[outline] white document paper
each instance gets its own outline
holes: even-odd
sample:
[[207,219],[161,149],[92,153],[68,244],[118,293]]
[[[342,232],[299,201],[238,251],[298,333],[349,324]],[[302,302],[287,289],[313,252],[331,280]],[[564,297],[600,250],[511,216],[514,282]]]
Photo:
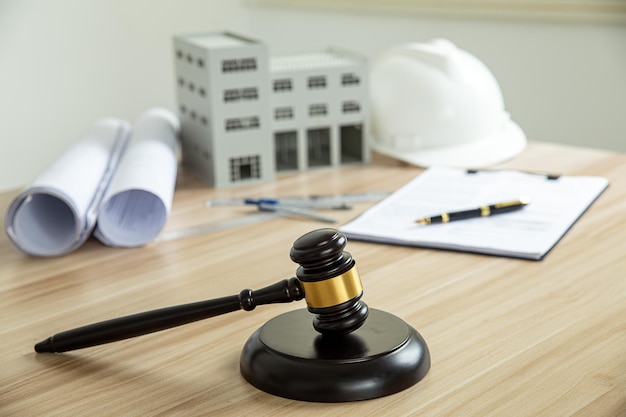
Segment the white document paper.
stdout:
[[[587,176],[561,176],[554,178],[545,175],[515,171],[481,171],[473,172],[452,168],[434,167],[427,170],[391,195],[339,229],[351,239],[412,246],[453,250],[538,260],[542,259],[604,190],[608,185],[607,178]],[[521,197],[529,197],[531,202],[528,206],[512,212],[442,224],[420,225],[415,222],[419,218],[436,215],[440,213],[473,209],[481,206],[514,200]]]
[[134,247],[144,245],[157,237],[164,226],[170,213],[177,173],[176,138],[180,127],[177,117],[166,109],[151,109],[139,117],[135,124],[132,137],[107,190],[100,209],[94,236],[109,246],[122,247]]
[[80,140],[67,150],[10,204],[6,217],[5,228],[8,236],[19,249],[29,254],[39,256],[58,256],[72,251],[80,246],[90,235],[95,225],[97,213],[109,179],[115,170],[130,135],[130,125],[124,120],[110,118],[97,121]]

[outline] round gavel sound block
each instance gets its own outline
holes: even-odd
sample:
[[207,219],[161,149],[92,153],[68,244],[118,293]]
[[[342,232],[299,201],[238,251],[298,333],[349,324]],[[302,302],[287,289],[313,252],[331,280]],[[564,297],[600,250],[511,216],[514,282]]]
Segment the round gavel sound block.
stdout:
[[[344,250],[346,237],[334,229],[319,229],[297,239],[291,250],[291,258],[300,265],[296,273],[304,291],[307,308],[285,313],[267,322],[250,337],[245,345],[240,358],[241,373],[248,382],[265,392],[291,399],[320,402],[340,402],[370,399],[392,394],[413,386],[426,375],[430,367],[430,356],[426,343],[418,332],[401,319],[384,311],[369,308],[361,300],[363,290],[353,257]],[[315,315],[311,324],[311,312]]]

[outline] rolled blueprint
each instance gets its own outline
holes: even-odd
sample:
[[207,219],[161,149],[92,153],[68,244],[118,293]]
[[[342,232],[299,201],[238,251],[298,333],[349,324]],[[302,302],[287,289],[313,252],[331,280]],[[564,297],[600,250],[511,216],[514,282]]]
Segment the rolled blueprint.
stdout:
[[135,123],[132,137],[107,190],[98,217],[94,236],[106,245],[118,247],[134,247],[144,245],[152,240],[160,233],[168,218],[171,208],[177,172],[176,138],[180,128],[179,119],[167,109],[154,108],[143,113]]
[[29,186],[13,200],[6,215],[5,226],[7,234],[13,243],[25,253],[37,256],[59,256],[75,250],[89,237],[95,225],[98,210],[110,179],[118,163],[130,136],[130,125],[125,121],[112,118],[98,120],[73,146],[68,149]]

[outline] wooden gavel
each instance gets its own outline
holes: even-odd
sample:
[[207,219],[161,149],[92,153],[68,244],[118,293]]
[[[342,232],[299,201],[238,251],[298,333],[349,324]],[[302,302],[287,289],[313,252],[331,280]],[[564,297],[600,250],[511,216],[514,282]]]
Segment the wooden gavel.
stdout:
[[290,252],[291,259],[300,265],[294,277],[255,291],[246,289],[235,295],[144,312],[96,323],[58,333],[36,344],[34,348],[36,352],[64,352],[108,343],[135,337],[243,309],[249,312],[261,304],[285,303],[305,299],[308,311],[314,314],[313,327],[324,335],[334,335],[347,334],[359,328],[368,316],[368,306],[361,301],[363,288],[355,263],[350,253],[343,251],[347,240],[343,234],[334,229],[326,228],[307,233],[295,241]]

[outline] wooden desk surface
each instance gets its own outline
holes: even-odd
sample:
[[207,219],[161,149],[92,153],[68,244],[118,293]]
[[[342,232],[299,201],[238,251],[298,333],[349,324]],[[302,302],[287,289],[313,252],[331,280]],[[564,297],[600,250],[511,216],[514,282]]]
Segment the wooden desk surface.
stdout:
[[[358,263],[368,305],[401,316],[424,336],[432,354],[432,367],[426,378],[408,390],[384,398],[352,403],[328,404],[293,401],[266,394],[249,385],[239,373],[239,351],[253,331],[280,313],[305,306],[299,303],[259,307],[254,312],[237,312],[134,339],[62,354],[34,354],[32,345],[53,333],[97,321],[146,310],[238,293],[242,288],[258,288],[293,275],[296,267],[287,256],[292,242],[302,234],[325,225],[312,221],[283,218],[238,228],[130,249],[112,249],[92,240],[72,254],[51,260],[27,257],[12,246],[3,233],[0,242],[0,416],[191,416],[200,415],[345,416],[349,415],[442,416],[626,416],[626,155],[603,151],[534,143],[522,154],[502,167],[609,177],[610,187],[541,262],[349,241],[347,249]],[[249,208],[203,208],[204,199],[276,195],[281,196],[394,190],[422,171],[380,158],[370,166],[354,166],[289,174],[268,185],[215,191],[184,174],[178,185],[168,230],[219,221],[255,212]],[[352,211],[333,213],[344,223],[372,203],[358,203]],[[0,208],[4,211],[15,192],[0,194]]]

